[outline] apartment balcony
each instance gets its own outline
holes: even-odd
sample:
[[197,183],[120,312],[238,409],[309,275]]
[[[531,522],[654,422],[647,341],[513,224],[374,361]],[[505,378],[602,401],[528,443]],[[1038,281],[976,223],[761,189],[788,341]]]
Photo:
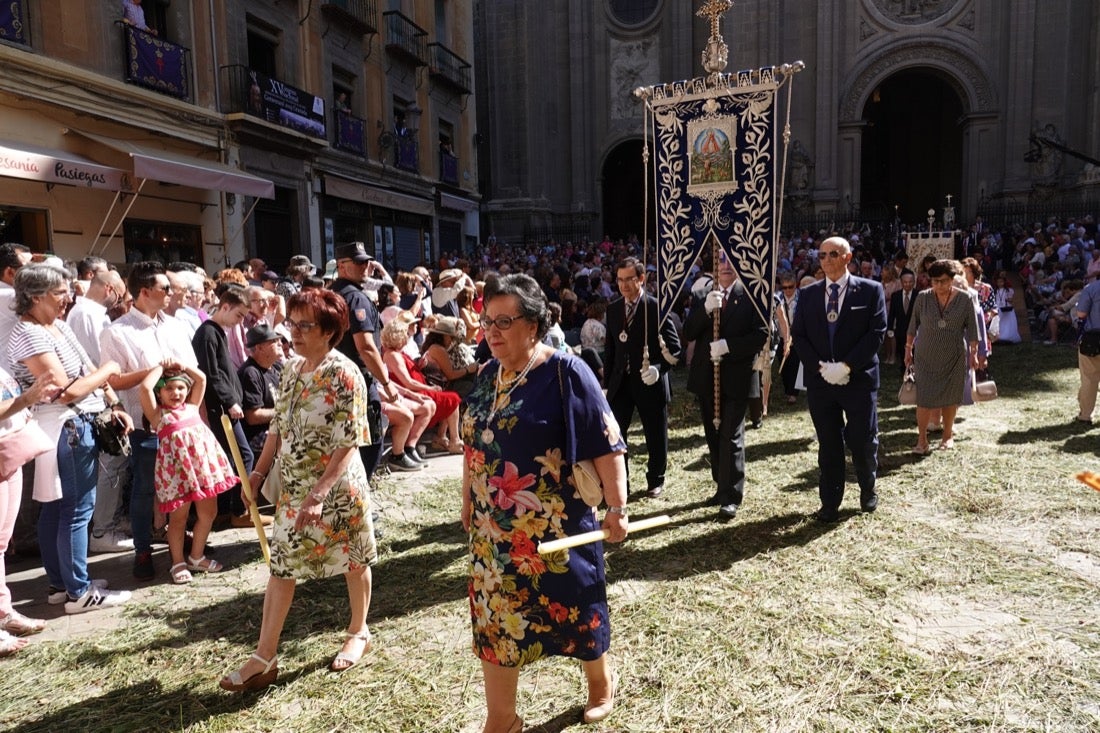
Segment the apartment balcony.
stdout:
[[335,137],[333,144],[335,148],[363,156],[367,153],[365,138],[366,124],[364,120],[345,111],[337,110],[335,114]]
[[230,116],[230,122],[246,133],[252,133],[261,137],[268,135],[271,127],[253,124],[250,120],[259,120],[295,133],[297,138],[306,137],[327,145],[326,103],[324,99],[278,79],[242,65],[222,66],[222,112]]
[[191,71],[191,49],[161,39],[157,36],[122,21],[116,21],[116,25],[120,27],[125,56],[125,81],[170,96],[190,101],[192,97],[190,77]]
[[25,0],[9,0],[0,5],[0,41],[28,45],[26,5]]
[[471,82],[471,64],[464,60],[441,43],[436,42],[428,44],[427,48],[429,52],[429,73],[434,82],[446,85],[463,94],[468,94],[472,91]]
[[349,28],[362,35],[377,33],[377,16],[375,0],[326,0],[320,4],[320,10],[325,17],[336,23]]
[[412,134],[397,134],[394,139],[394,165],[399,169],[415,173],[419,172],[419,154],[418,143],[416,139]]
[[383,14],[385,29],[385,46],[387,53],[414,67],[426,66],[428,62],[424,39],[428,34],[410,19],[398,11],[388,11]]
[[458,164],[458,157],[446,151],[440,150],[440,181],[457,187],[459,183]]

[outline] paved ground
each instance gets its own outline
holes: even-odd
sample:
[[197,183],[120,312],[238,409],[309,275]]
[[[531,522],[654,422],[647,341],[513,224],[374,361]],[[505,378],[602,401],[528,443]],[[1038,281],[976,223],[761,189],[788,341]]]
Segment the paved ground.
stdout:
[[[63,605],[50,606],[46,601],[47,581],[38,557],[24,558],[9,558],[7,562],[7,582],[16,608],[27,616],[47,619],[49,623],[44,633],[31,637],[32,643],[79,638],[114,629],[122,622],[122,607],[74,615],[65,614]],[[133,553],[99,554],[89,556],[89,570],[91,577],[108,579],[111,588],[132,590],[136,601],[147,600],[152,588],[169,582],[168,569],[169,563],[167,546],[154,546],[154,559],[158,577],[148,582],[137,581],[132,576]],[[420,486],[461,474],[461,456],[441,455],[430,458],[426,469],[413,473],[394,473],[384,479],[387,493],[400,493],[401,486]],[[267,572],[264,563],[251,563],[246,566],[229,569],[238,575],[231,588],[203,582],[193,586],[195,592],[209,594],[213,602],[227,592],[238,593],[242,573],[248,576],[242,579],[259,592],[266,580]],[[210,541],[219,559],[233,556],[235,548],[251,550],[256,541],[255,529],[223,529],[211,534]]]

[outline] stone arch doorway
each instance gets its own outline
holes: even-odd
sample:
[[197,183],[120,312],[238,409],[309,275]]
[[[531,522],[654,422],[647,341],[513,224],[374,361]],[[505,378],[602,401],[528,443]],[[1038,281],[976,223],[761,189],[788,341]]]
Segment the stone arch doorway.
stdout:
[[900,71],[887,78],[874,89],[863,108],[860,208],[870,217],[882,212],[892,219],[895,205],[902,222],[924,222],[929,208],[937,209],[937,219],[941,218],[946,195],[951,194],[953,205],[962,205],[964,160],[963,139],[964,103],[955,88],[937,70],[914,68]]
[[[626,240],[632,234],[642,241],[645,203],[645,178],[642,157],[642,139],[631,139],[618,144],[606,155],[601,172],[602,196],[601,206],[603,227],[601,234],[609,234],[613,240],[620,239]],[[649,198],[650,219],[649,238],[656,242],[655,223],[655,205],[652,189]]]

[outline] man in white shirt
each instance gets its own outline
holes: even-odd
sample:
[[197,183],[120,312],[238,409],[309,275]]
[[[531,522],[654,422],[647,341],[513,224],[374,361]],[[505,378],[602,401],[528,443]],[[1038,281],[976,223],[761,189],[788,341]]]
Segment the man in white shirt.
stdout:
[[[187,328],[177,319],[166,314],[171,288],[163,265],[155,261],[134,264],[127,281],[128,288],[134,298],[132,309],[110,325],[101,335],[101,355],[104,360],[113,360],[120,365],[121,374],[111,380],[111,386],[117,391],[126,411],[136,417],[142,415],[138,386],[152,369],[169,359],[188,366],[198,367]],[[135,552],[134,577],[144,581],[155,576],[151,552],[151,536],[155,494],[153,478],[158,442],[155,432],[137,429],[131,435],[132,490],[130,512]]]
[[[128,456],[113,456],[103,453],[99,458],[96,499],[92,519],[92,532],[89,542],[89,553],[123,552],[133,549],[133,543],[122,529],[118,520],[123,490],[129,479]],[[65,320],[94,363],[101,363],[100,341],[102,333],[110,323],[108,310],[115,307],[125,295],[125,285],[118,271],[104,269],[96,270],[87,284],[84,296],[77,298]]]
[[[5,336],[11,332],[18,319],[14,311],[14,305],[15,293],[13,287],[16,272],[22,267],[32,261],[32,254],[30,249],[21,244],[11,243],[0,244],[0,333]],[[7,361],[6,349],[0,349],[0,366],[7,366]]]

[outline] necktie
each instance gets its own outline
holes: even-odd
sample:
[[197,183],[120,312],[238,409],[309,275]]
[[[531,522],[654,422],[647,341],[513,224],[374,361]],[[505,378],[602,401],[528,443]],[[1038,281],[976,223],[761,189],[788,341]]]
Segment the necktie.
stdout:
[[909,306],[909,302],[910,294],[907,292],[903,292],[903,312],[908,312]]
[[722,303],[722,309],[724,309],[728,301],[730,292],[728,289],[723,290]]
[[835,283],[829,286],[829,295],[827,307],[827,324],[831,347],[833,338],[836,331],[839,311],[839,285]]

